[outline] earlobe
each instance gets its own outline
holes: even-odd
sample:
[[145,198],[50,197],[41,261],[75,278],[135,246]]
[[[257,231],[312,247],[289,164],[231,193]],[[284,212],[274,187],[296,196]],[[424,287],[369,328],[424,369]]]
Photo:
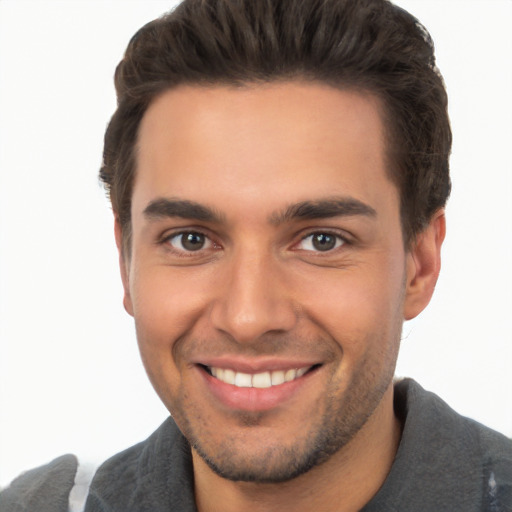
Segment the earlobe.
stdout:
[[123,236],[122,227],[117,216],[115,216],[115,225],[114,225],[116,245],[118,250],[120,272],[124,291],[123,302],[124,307],[128,314],[133,315],[133,306],[131,298],[129,282],[129,262],[125,254],[125,250],[123,242]]
[[404,319],[409,320],[417,316],[429,304],[435,288],[441,267],[441,247],[445,237],[446,227],[444,210],[440,209],[433,215],[429,224],[417,237],[407,256],[407,278],[406,293],[404,305]]

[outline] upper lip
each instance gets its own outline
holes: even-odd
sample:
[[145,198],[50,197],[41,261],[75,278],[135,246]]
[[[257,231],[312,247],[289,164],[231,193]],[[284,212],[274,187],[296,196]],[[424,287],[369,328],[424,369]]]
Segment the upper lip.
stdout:
[[196,364],[211,367],[226,369],[230,369],[238,372],[252,374],[270,371],[285,371],[290,369],[307,368],[320,364],[320,362],[309,359],[282,359],[273,357],[271,358],[250,358],[230,357],[224,356],[220,357],[205,358],[197,361]]

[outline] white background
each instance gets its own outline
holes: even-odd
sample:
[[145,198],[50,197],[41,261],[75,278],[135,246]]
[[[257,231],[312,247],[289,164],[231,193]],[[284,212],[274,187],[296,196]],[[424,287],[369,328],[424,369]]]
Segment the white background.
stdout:
[[[101,159],[103,132],[115,105],[112,75],[130,37],[141,25],[172,7],[173,1],[44,1],[0,0],[0,485],[5,485],[22,470],[41,464],[65,452],[77,453],[83,461],[96,463],[151,434],[167,414],[147,381],[138,356],[131,318],[123,312],[110,209],[96,178]],[[512,436],[512,160],[510,147],[512,143],[512,2],[508,0],[403,0],[398,3],[410,10],[429,28],[436,43],[439,64],[448,85],[454,140],[452,168],[454,190],[448,209],[448,236],[444,251],[443,269],[434,300],[420,318],[406,326],[397,374],[413,376],[426,387],[438,393],[457,410]]]

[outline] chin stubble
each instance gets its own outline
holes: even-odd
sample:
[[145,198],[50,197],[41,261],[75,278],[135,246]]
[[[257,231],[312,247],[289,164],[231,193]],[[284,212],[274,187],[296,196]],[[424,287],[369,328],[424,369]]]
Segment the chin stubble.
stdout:
[[[305,432],[303,438],[288,446],[271,446],[251,459],[240,452],[240,444],[234,443],[227,439],[217,445],[215,455],[210,454],[198,437],[194,434],[188,419],[182,417],[183,432],[196,452],[216,475],[229,480],[258,483],[282,483],[293,479],[322,464],[348,444],[366,423],[380,403],[393,378],[394,366],[380,379],[378,387],[361,372],[348,388],[343,401],[332,395],[327,397],[326,406],[321,418],[309,432]],[[265,413],[242,413],[236,415],[241,428],[246,429],[256,428],[264,422]]]
[[[308,422],[304,431],[299,433],[296,439],[287,440],[286,446],[273,443],[271,438],[262,438],[271,442],[263,445],[261,451],[251,453],[244,449],[244,434],[251,435],[250,430],[262,428],[268,420],[268,412],[237,412],[233,413],[242,435],[236,440],[237,432],[233,431],[233,437],[227,437],[213,446],[207,441],[215,438],[215,423],[185,394],[177,397],[173,413],[175,420],[192,447],[214,473],[227,480],[260,483],[282,483],[293,479],[324,463],[350,443],[372,416],[381,402],[393,379],[400,338],[401,322],[397,321],[394,332],[395,343],[382,340],[369,346],[382,348],[367,354],[354,370],[353,378],[341,396],[338,392],[340,386],[336,386],[322,401],[324,405],[311,411],[312,422]],[[271,437],[271,428],[267,428]],[[194,417],[194,423],[189,422]]]

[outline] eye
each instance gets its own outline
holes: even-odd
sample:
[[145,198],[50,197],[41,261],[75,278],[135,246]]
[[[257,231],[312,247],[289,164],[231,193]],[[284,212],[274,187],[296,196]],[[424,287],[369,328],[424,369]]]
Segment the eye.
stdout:
[[298,249],[307,251],[324,252],[330,251],[339,247],[345,243],[345,240],[339,236],[330,233],[316,232],[304,237],[298,245]]
[[198,232],[183,232],[174,235],[168,238],[167,241],[173,248],[179,251],[192,252],[210,248],[214,245],[211,240],[203,234]]

